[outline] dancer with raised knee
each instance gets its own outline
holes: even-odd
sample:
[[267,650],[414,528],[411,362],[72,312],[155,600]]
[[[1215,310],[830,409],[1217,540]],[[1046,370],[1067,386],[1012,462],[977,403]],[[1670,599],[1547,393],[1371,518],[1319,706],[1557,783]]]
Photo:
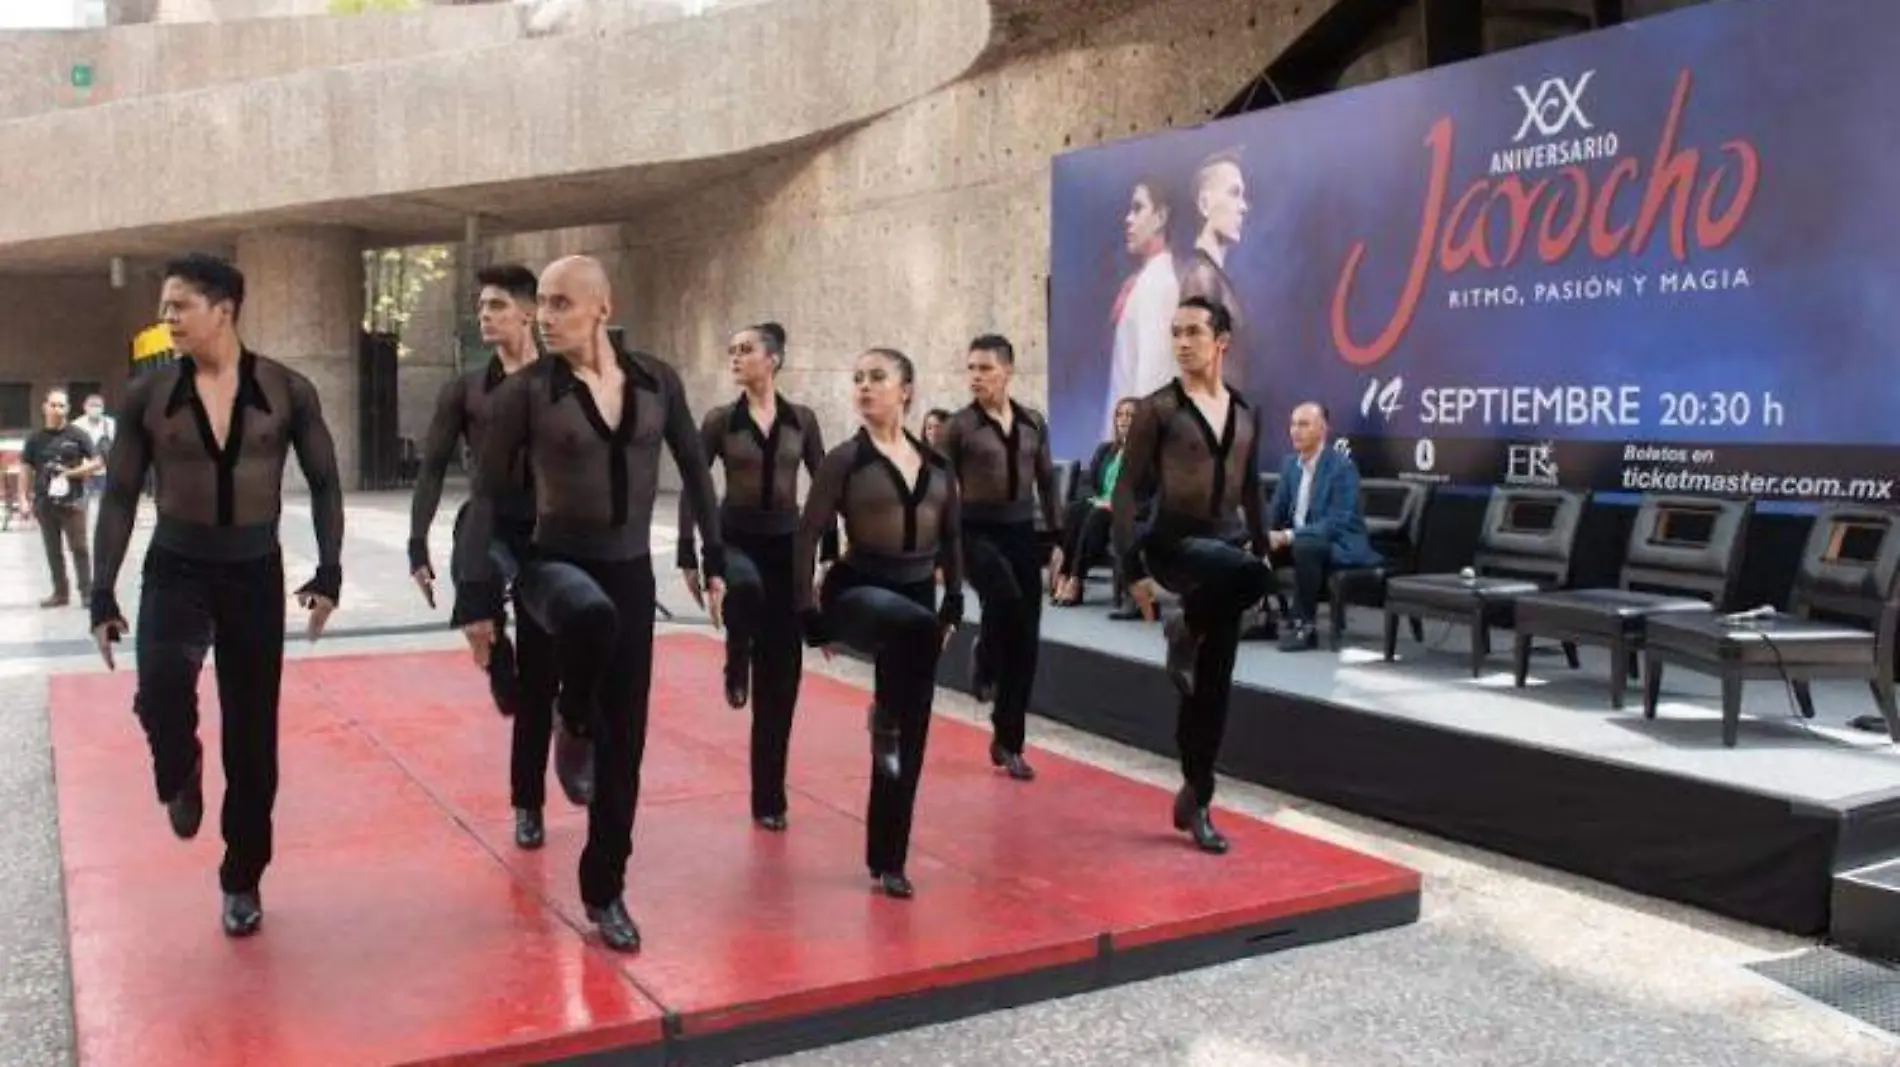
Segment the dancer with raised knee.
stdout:
[[641,937],[623,899],[647,728],[653,652],[655,585],[649,542],[662,442],[671,450],[703,535],[708,604],[715,626],[721,621],[724,553],[712,483],[679,376],[655,356],[624,349],[608,334],[612,295],[604,268],[592,257],[567,257],[546,268],[538,283],[537,315],[550,356],[506,380],[490,399],[490,422],[456,554],[460,619],[479,663],[493,652],[504,581],[488,550],[496,527],[498,502],[513,489],[509,465],[524,454],[535,488],[536,523],[532,543],[533,563],[522,570],[516,589],[518,610],[537,619],[553,637],[561,674],[557,710],[563,730],[593,748],[594,772],[587,841],[579,862],[580,895],[605,944],[619,951],[637,951]]
[[[434,606],[434,573],[427,536],[440,502],[444,476],[458,446],[466,440],[471,459],[479,463],[490,418],[490,401],[503,382],[534,364],[539,354],[533,331],[537,277],[522,264],[501,264],[478,270],[477,320],[483,341],[495,349],[488,362],[455,378],[442,389],[423,448],[413,496],[408,552],[412,576],[429,605]],[[496,639],[485,670],[498,711],[513,719],[510,774],[516,845],[535,850],[544,844],[545,781],[558,685],[551,638],[531,614],[520,611],[517,595],[517,644],[508,641],[506,609],[495,617]],[[515,586],[532,537],[535,519],[533,484],[526,464],[516,461],[507,472],[509,489],[495,501],[495,537],[488,550],[509,586]],[[557,775],[571,803],[586,805],[591,795],[591,749],[565,730],[557,759]],[[467,509],[466,503],[456,514],[455,531],[462,531]],[[451,622],[458,627],[470,620],[454,617]],[[458,596],[458,607],[471,602]]]
[[[905,870],[914,809],[925,754],[939,655],[963,615],[962,578],[957,486],[946,461],[904,430],[903,421],[913,393],[914,367],[903,353],[879,347],[859,356],[853,378],[862,429],[826,455],[807,500],[798,532],[794,585],[807,642],[819,647],[841,642],[875,658],[874,703],[871,716],[873,763],[867,819],[866,863],[881,892],[901,899],[914,894]],[[813,578],[820,540],[842,518],[847,548],[815,593]],[[941,567],[944,593],[939,604],[934,576]]]
[[[789,402],[777,389],[777,373],[784,366],[786,333],[776,322],[740,329],[728,342],[731,375],[743,391],[738,398],[707,413],[700,430],[705,458],[724,465],[726,485],[719,526],[726,542],[726,628],[725,696],[730,707],[752,706],[750,753],[752,817],[761,828],[777,832],[788,826],[786,785],[788,748],[801,677],[803,652],[793,591],[794,548],[800,513],[797,491],[801,466],[815,477],[825,451],[816,415],[807,407]],[[680,495],[677,560],[694,599],[703,597],[690,496]],[[836,557],[836,536],[827,536],[825,559]]]
[[[1233,326],[1223,305],[1194,296],[1180,303],[1171,326],[1179,377],[1142,400],[1135,413],[1113,497],[1113,543],[1128,572],[1131,595],[1149,620],[1157,617],[1156,583],[1179,595],[1183,610],[1165,625],[1167,671],[1181,692],[1176,735],[1185,781],[1174,802],[1173,822],[1207,852],[1224,853],[1229,843],[1213,826],[1209,809],[1215,788],[1214,770],[1225,727],[1242,614],[1270,590],[1272,572],[1262,560],[1268,550],[1256,453],[1263,436],[1259,411],[1223,380],[1223,365]],[[1138,540],[1136,519],[1139,502],[1153,497],[1153,518]]]
[[[941,451],[957,477],[962,520],[962,542],[970,582],[982,606],[979,635],[973,647],[972,688],[979,702],[993,701],[990,761],[1018,780],[1033,780],[1034,772],[1023,756],[1027,716],[1038,662],[1043,588],[1036,521],[1037,496],[1048,531],[1059,532],[1058,504],[1047,422],[1042,413],[1015,401],[1008,392],[1016,358],[1011,343],[1001,335],[985,334],[971,341],[966,363],[973,400],[944,424]],[[1049,559],[1049,587],[1063,565],[1059,546]]]
[[165,265],[159,309],[181,358],[129,383],[118,413],[97,528],[90,609],[94,637],[109,668],[113,665],[112,645],[129,629],[114,593],[148,471],[156,474],[157,523],[145,556],[136,641],[138,684],[135,709],[152,751],[157,793],[178,838],[195,838],[204,812],[202,747],[199,738],[198,682],[205,655],[214,648],[226,786],[220,823],[226,847],[219,873],[223,929],[231,936],[250,936],[262,925],[261,879],[273,856],[273,809],[278,786],[278,722],[285,634],[284,575],[279,532],[286,461],[294,450],[311,494],[318,561],[314,577],[297,590],[297,601],[310,612],[307,635],[315,642],[340,598],[344,514],[335,450],[314,385],[303,375],[243,345],[236,330],[245,299],[245,277],[235,266],[214,257],[193,254]]

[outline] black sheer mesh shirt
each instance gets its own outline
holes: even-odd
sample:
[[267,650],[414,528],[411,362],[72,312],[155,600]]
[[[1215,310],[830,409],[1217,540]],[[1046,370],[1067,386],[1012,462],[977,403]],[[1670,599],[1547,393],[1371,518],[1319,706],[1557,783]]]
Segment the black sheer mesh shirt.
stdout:
[[342,493],[333,438],[325,422],[316,388],[306,377],[276,361],[246,349],[239,356],[233,411],[222,446],[197,386],[198,362],[187,356],[130,381],[117,413],[118,432],[107,461],[106,489],[100,505],[94,560],[94,624],[119,616],[113,590],[130,541],[137,504],[149,471],[155,475],[157,525],[153,545],[185,556],[209,560],[257,558],[280,550],[276,531],[283,505],[283,472],[293,450],[311,494],[318,560],[316,579],[302,588],[338,601],[341,587],[340,556],[344,530]]
[[1141,400],[1134,416],[1123,455],[1123,466],[1113,493],[1113,537],[1116,553],[1134,569],[1130,581],[1140,577],[1140,560],[1130,552],[1135,546],[1137,508],[1146,501],[1155,509],[1150,537],[1175,535],[1216,536],[1240,518],[1256,554],[1265,555],[1264,504],[1257,455],[1263,436],[1259,412],[1240,392],[1230,389],[1227,415],[1220,429],[1211,425],[1177,379]]
[[842,563],[895,582],[910,583],[930,580],[934,571],[942,568],[944,594],[941,615],[952,624],[961,618],[963,574],[958,487],[946,460],[913,437],[910,441],[922,459],[915,483],[907,484],[899,467],[880,451],[864,429],[825,455],[805,506],[796,541],[793,589],[799,611],[808,614],[812,608],[813,584],[819,541],[841,518],[848,546]]
[[[781,395],[774,398],[775,417],[768,427],[759,427],[743,394],[734,401],[708,411],[700,427],[701,446],[708,465],[719,462],[724,468],[725,494],[721,510],[721,532],[739,531],[759,536],[788,536],[795,532],[801,515],[797,491],[801,467],[815,477],[826,452],[816,414],[808,407],[791,403]],[[689,571],[699,568],[692,499],[681,493],[678,520],[678,566]],[[835,555],[835,536],[826,536],[826,558]]]
[[[493,393],[509,376],[499,356],[493,356],[485,366],[462,374],[445,385],[438,396],[434,413],[422,450],[412,504],[410,539],[408,546],[411,571],[431,566],[426,539],[438,509],[447,467],[454,460],[458,443],[467,440],[471,462],[480,460],[489,423]],[[495,503],[498,519],[530,523],[534,516],[533,487],[529,468],[520,452],[509,459],[508,488]]]
[[1008,431],[977,402],[958,411],[943,427],[942,452],[958,476],[962,518],[998,522],[1034,521],[1037,495],[1048,530],[1058,528],[1056,483],[1046,419],[1040,412],[1011,400],[1011,423]]
[[657,357],[616,347],[615,358],[623,377],[621,419],[609,427],[588,388],[564,357],[546,357],[504,381],[489,397],[489,421],[476,467],[475,486],[456,546],[456,572],[465,576],[466,607],[458,604],[458,619],[489,618],[498,613],[501,588],[487,549],[496,521],[497,503],[512,491],[511,462],[523,453],[533,482],[536,518],[533,545],[556,556],[605,561],[631,560],[648,555],[662,444],[672,452],[705,543],[702,569],[710,577],[723,577],[723,543],[709,470],[678,373]]

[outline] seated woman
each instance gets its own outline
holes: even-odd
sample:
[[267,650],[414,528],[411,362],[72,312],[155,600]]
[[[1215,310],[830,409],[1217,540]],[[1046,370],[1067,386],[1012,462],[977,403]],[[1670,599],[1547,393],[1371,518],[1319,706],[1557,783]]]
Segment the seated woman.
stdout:
[[1053,603],[1058,606],[1072,606],[1082,602],[1084,588],[1091,563],[1108,559],[1112,517],[1111,505],[1113,490],[1121,468],[1123,450],[1137,404],[1137,398],[1127,397],[1118,401],[1114,414],[1114,439],[1102,443],[1095,452],[1087,471],[1086,496],[1069,504],[1064,520],[1062,569]]
[[[923,766],[940,652],[963,615],[963,576],[957,484],[946,461],[903,429],[902,420],[915,386],[912,361],[895,350],[878,348],[859,357],[854,376],[855,396],[863,428],[825,455],[805,504],[795,544],[793,590],[808,643],[820,647],[843,643],[873,657],[875,674],[866,852],[867,870],[883,893],[908,899],[914,892],[905,870],[918,785]],[[848,547],[814,592],[813,579],[820,540],[841,519]],[[939,602],[934,574],[941,569],[944,592]]]

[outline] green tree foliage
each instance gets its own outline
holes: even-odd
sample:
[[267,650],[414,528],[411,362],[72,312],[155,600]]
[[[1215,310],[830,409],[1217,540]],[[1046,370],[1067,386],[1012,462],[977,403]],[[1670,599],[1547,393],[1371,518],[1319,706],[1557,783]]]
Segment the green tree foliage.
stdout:
[[454,261],[454,251],[448,246],[418,246],[407,248],[371,249],[363,253],[366,291],[364,329],[370,332],[391,334],[398,338],[399,356],[406,357],[410,350],[401,341],[404,328],[414,316],[426,289],[448,277]]

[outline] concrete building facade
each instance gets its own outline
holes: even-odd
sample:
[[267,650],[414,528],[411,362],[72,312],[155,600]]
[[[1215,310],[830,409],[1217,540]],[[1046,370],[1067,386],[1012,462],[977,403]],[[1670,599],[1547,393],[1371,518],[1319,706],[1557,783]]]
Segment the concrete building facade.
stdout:
[[[76,380],[118,383],[130,333],[150,319],[154,266],[167,252],[202,247],[234,254],[254,286],[244,319],[251,344],[307,368],[352,455],[356,429],[355,332],[363,310],[362,248],[478,237],[458,264],[592,252],[608,263],[628,336],[678,365],[699,408],[725,398],[724,339],[732,328],[770,317],[790,328],[787,391],[817,408],[831,436],[848,425],[848,364],[867,345],[895,345],[918,361],[920,406],[960,403],[963,345],[978,332],[1001,331],[1018,342],[1021,391],[1034,402],[1044,392],[1050,158],[1068,149],[1208,119],[1332,4],[1324,0],[739,0],[687,18],[674,0],[560,0],[558,7],[480,3],[389,14],[123,25],[81,33],[0,35],[0,120],[0,153],[40,161],[0,205],[0,308],[39,309],[43,321],[0,337],[0,393]],[[420,437],[435,388],[454,366],[457,286],[451,278],[423,294],[406,335],[400,432]],[[1348,72],[1345,84],[1401,74],[1418,67],[1417,17],[1400,14]],[[1523,4],[1494,2],[1489,37],[1516,44],[1560,24],[1521,17]],[[56,76],[85,62],[99,72],[85,93]],[[1646,0],[1625,5],[1633,18],[1689,0]]]

